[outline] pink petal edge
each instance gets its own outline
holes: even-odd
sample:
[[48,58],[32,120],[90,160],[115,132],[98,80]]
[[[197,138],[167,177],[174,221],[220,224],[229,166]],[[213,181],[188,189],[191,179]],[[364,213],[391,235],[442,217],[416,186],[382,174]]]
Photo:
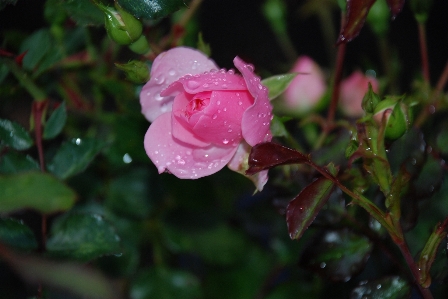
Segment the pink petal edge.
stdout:
[[160,174],[167,170],[178,178],[185,179],[195,179],[213,174],[222,169],[231,159],[234,155],[238,147],[221,147],[211,146],[204,148],[189,145],[180,141],[175,140],[171,134],[171,113],[164,113],[157,118],[150,126],[145,136],[144,145],[147,154],[157,168]]
[[174,96],[160,96],[161,92],[172,83],[184,76],[188,74],[193,75],[198,74],[218,68],[215,63],[201,52],[195,49],[184,47],[176,47],[158,55],[154,61],[151,70],[150,79],[143,87],[140,94],[140,100],[142,112],[147,119],[152,122],[160,115],[171,110],[172,103]]
[[254,98],[254,104],[244,112],[242,122],[242,130],[243,136],[247,143],[252,146],[265,141],[270,141],[272,137],[270,130],[270,123],[272,119],[272,106],[269,101],[268,94],[268,89],[260,83],[260,78],[254,74],[252,65],[246,63],[238,57],[235,57],[234,62],[235,67],[240,71],[244,78],[248,89]]

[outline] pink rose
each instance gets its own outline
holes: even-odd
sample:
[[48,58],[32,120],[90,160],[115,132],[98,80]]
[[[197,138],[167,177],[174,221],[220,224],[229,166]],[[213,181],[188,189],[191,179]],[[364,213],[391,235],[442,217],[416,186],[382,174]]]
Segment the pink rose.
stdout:
[[283,100],[280,104],[281,110],[287,113],[292,113],[298,115],[302,115],[309,112],[315,108],[323,96],[326,90],[325,76],[319,66],[310,58],[306,56],[300,56],[297,60],[290,72],[295,72],[299,73],[293,80],[285,91],[284,93]]
[[[145,136],[144,143],[146,152],[160,173],[167,171],[180,178],[194,179],[210,175],[220,170],[227,164],[232,170],[243,172],[247,167],[247,158],[251,147],[261,142],[271,140],[270,123],[272,116],[272,107],[269,102],[267,88],[260,84],[260,78],[253,73],[253,66],[236,57],[234,61],[235,67],[241,72],[242,76],[231,70],[217,70],[215,64],[202,53],[191,48],[177,47],[161,54],[155,59],[151,71],[151,79],[143,88],[140,95],[143,114],[152,122]],[[255,178],[258,190],[262,189],[267,180],[266,172]]]
[[363,116],[364,112],[361,105],[363,98],[365,94],[368,90],[368,83],[370,82],[372,86],[373,91],[377,93],[378,91],[378,83],[377,79],[372,77],[366,76],[360,71],[355,71],[352,75],[341,82],[340,91],[340,95],[339,104],[342,111],[345,115],[350,117],[357,118]]

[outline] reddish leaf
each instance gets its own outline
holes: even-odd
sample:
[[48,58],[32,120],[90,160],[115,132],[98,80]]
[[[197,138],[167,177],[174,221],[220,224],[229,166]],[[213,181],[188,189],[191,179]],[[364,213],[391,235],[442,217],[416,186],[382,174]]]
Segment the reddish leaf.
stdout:
[[286,218],[288,229],[291,239],[299,239],[316,217],[320,210],[327,201],[331,194],[334,186],[334,183],[330,180],[324,177],[320,177],[302,190],[297,197],[296,197],[288,204],[286,212]]
[[15,59],[16,63],[21,67],[22,67],[23,60],[25,56],[28,52],[28,51],[29,50],[25,51],[17,56]]
[[397,14],[401,11],[404,5],[405,1],[406,0],[386,0],[390,9],[392,13],[392,17],[395,18]]
[[338,44],[345,43],[349,42],[357,36],[362,28],[365,22],[365,20],[371,7],[376,0],[347,0],[347,15],[346,20],[344,26],[341,30],[337,43]]
[[249,158],[248,165],[249,163],[249,168],[246,172],[246,174],[251,175],[270,168],[280,165],[299,163],[304,163],[309,161],[309,157],[297,151],[272,142],[267,142],[258,144],[252,148]]

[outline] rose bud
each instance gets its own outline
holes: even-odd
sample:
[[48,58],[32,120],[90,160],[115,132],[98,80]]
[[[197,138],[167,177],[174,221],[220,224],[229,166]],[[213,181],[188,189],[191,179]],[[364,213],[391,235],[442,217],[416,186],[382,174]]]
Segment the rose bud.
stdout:
[[109,37],[117,43],[121,45],[129,45],[135,42],[141,37],[142,33],[142,25],[141,21],[135,18],[134,16],[123,9],[118,5],[115,6],[116,9],[102,5],[103,4],[97,4],[101,10],[105,13],[105,27]]
[[376,123],[380,126],[384,124],[386,126],[385,131],[385,138],[391,140],[395,140],[401,137],[407,130],[410,126],[411,122],[411,118],[410,111],[406,105],[402,103],[401,99],[391,98],[387,98],[382,101],[376,106],[373,117]]
[[[158,169],[159,173],[168,172],[182,179],[197,179],[217,172],[227,165],[233,170],[244,174],[247,169],[247,158],[252,146],[272,139],[270,124],[272,117],[272,107],[269,101],[267,88],[261,84],[259,77],[255,75],[253,66],[236,57],[233,62],[241,75],[232,70],[217,70],[215,63],[202,53],[194,49],[183,47],[178,47],[162,53],[155,59],[151,69],[150,80],[142,89],[140,96],[143,114],[152,122],[145,136],[144,145],[147,154]],[[259,191],[267,181],[267,170],[251,177]]]
[[301,116],[315,109],[321,100],[327,88],[325,81],[325,77],[319,66],[310,58],[306,56],[300,56],[297,60],[290,72],[297,72],[297,75],[288,86],[283,95],[276,103],[276,107],[281,113],[296,116]]
[[359,71],[355,71],[353,74],[341,82],[340,88],[340,92],[339,105],[344,115],[354,118],[358,118],[365,114],[362,108],[362,103],[364,96],[369,90],[369,81],[371,85],[373,92],[378,92],[378,83],[377,79],[366,75]]

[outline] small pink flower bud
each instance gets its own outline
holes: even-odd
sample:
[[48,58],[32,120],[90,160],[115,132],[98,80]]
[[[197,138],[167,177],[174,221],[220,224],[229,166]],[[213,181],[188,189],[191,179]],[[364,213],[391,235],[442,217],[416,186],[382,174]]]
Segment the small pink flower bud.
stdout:
[[293,80],[284,92],[283,101],[279,103],[279,110],[287,114],[297,115],[301,116],[315,109],[322,98],[327,88],[324,75],[318,64],[310,58],[306,56],[300,56],[297,60],[290,72],[297,72],[298,74]]
[[356,71],[347,78],[341,82],[340,89],[340,94],[339,105],[342,111],[346,116],[356,118],[361,117],[364,113],[362,106],[362,101],[365,95],[368,91],[368,85],[370,81],[373,90],[376,94],[378,91],[378,82],[376,78],[364,75],[361,71]]

